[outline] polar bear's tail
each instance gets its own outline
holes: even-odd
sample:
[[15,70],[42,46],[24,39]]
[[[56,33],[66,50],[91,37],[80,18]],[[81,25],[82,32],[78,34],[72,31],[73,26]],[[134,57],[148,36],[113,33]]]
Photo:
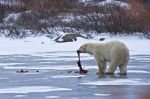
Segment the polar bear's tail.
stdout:
[[127,65],[130,58],[129,50],[128,47],[126,51],[125,62],[127,62]]

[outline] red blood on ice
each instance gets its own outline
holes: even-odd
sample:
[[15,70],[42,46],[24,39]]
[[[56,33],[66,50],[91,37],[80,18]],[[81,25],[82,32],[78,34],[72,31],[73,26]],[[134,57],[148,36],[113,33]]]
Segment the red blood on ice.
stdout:
[[79,68],[79,72],[80,74],[84,74],[88,72],[88,71],[83,69],[81,65],[81,63],[82,62],[78,61],[77,62]]
[[88,71],[83,69],[81,65],[80,56],[80,52],[77,51],[79,61],[78,59],[77,64],[79,68],[79,72],[80,74],[84,74],[88,72]]

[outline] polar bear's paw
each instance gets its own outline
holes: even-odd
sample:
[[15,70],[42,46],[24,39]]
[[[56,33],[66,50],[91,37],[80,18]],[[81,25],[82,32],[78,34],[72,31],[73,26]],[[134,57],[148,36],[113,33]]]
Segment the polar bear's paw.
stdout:
[[119,75],[127,75],[127,73],[116,73]]
[[109,75],[113,75],[115,74],[111,72],[107,72],[104,74]]
[[96,71],[96,75],[105,75],[105,73],[102,73],[98,71],[97,73]]

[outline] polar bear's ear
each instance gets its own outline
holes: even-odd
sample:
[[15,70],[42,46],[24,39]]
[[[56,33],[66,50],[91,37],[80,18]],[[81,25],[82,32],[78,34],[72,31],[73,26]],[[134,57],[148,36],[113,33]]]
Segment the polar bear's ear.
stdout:
[[84,44],[83,49],[86,51],[88,45],[86,44]]
[[87,44],[85,44],[84,47],[87,48]]
[[85,44],[80,47],[83,49],[84,49],[88,46]]
[[86,50],[87,44],[82,45],[78,50],[79,51],[81,52],[79,53],[86,53]]

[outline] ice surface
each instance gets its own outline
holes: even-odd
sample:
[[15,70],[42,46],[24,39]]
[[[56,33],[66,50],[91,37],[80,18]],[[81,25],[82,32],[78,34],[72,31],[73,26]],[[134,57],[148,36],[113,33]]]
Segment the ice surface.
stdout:
[[[111,98],[118,99],[121,97],[123,99],[131,98],[134,99],[139,98],[139,93],[140,91],[149,95],[149,90],[150,82],[149,77],[150,71],[149,67],[150,49],[149,51],[150,45],[149,46],[150,40],[145,38],[141,38],[134,36],[123,37],[117,36],[110,37],[108,34],[103,36],[95,36],[95,38],[88,40],[80,38],[75,42],[65,43],[56,43],[52,40],[45,37],[32,37],[19,40],[13,40],[6,38],[1,37],[0,42],[1,46],[0,57],[0,76],[1,74],[0,81],[1,81],[0,86],[0,97],[3,99],[14,99],[18,98],[37,99],[53,99],[57,98],[66,99],[95,99],[104,98],[113,99]],[[76,63],[77,59],[77,55],[76,51],[79,47],[81,45],[87,42],[98,42],[102,43],[113,40],[118,40],[123,42],[129,47],[131,56],[130,61],[128,65],[128,75],[124,76],[117,75],[118,69],[114,75],[98,76],[96,74],[98,67],[94,60],[93,56],[86,54],[81,55],[82,64],[88,72],[86,75],[81,75],[75,72],[79,69]],[[18,73],[15,71],[19,71],[22,69],[30,72],[24,73]],[[103,42],[98,39],[103,37],[107,38]],[[130,97],[132,93],[135,97]]]
[[[25,69],[38,70],[36,69],[43,70],[69,70],[74,69],[72,70],[76,70],[79,68],[77,66],[67,65],[68,66],[64,65],[59,66],[55,65],[57,66],[5,66],[2,68],[7,69]],[[86,69],[96,69],[99,67],[95,66],[86,66]]]
[[150,85],[150,81],[143,81],[139,79],[108,79],[110,80],[96,81],[94,82],[93,80],[91,83],[91,81],[83,83],[79,83],[79,84],[88,85],[97,85],[101,86],[106,85],[110,86],[113,85]]
[[84,75],[57,75],[55,76],[50,77],[52,78],[76,78],[86,76]]
[[21,87],[16,87],[8,88],[0,89],[0,94],[4,93],[2,94],[7,93],[24,93],[24,94],[37,92],[42,93],[43,92],[58,91],[71,91],[72,89],[65,88],[61,88],[50,86],[19,86]]

